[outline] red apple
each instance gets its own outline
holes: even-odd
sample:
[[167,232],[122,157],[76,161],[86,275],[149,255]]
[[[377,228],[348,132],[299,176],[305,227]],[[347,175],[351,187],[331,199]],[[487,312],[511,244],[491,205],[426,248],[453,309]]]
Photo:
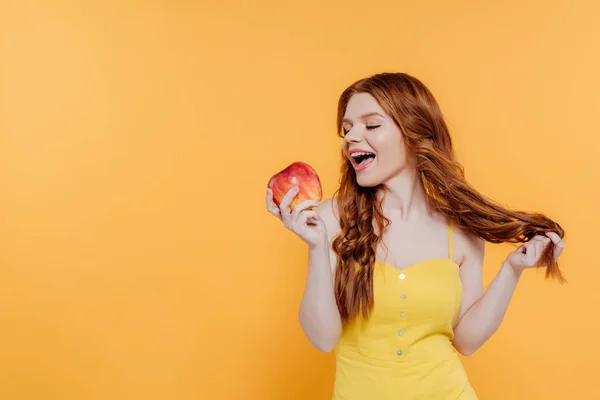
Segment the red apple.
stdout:
[[306,200],[313,200],[320,201],[322,197],[322,188],[318,174],[311,166],[303,162],[295,162],[271,177],[268,183],[268,187],[273,190],[273,198],[276,205],[279,206],[283,198],[290,189],[295,186],[299,186],[299,191],[290,205],[290,209],[293,209],[296,204]]

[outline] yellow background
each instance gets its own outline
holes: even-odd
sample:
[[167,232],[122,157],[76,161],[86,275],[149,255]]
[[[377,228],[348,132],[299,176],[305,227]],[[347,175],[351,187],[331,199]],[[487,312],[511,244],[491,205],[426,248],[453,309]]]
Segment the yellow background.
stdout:
[[[330,2],[110,1],[13,1],[0,2],[0,271],[0,399],[329,399],[332,392],[334,357],[311,348],[301,331],[296,315],[304,287],[307,257],[305,245],[264,210],[265,187],[269,177],[297,159],[311,163],[320,174],[326,198],[331,196],[337,185],[339,140],[334,130],[337,97],[354,80],[381,71],[405,71],[423,80],[441,103],[469,180],[487,195],[510,207],[546,213],[566,228],[566,248],[561,263],[569,283],[562,286],[531,270],[523,276],[500,331],[477,353],[463,359],[472,383],[481,399],[595,399],[600,359],[597,310],[600,276],[598,258],[599,197],[600,28],[595,19],[600,9],[594,1],[348,1]],[[487,286],[511,246],[488,245],[484,269]]]

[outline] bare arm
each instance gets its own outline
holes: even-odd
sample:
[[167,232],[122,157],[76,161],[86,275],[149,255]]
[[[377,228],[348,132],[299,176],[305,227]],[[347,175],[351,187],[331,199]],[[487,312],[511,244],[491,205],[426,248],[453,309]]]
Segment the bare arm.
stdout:
[[318,349],[325,352],[333,350],[341,335],[342,327],[341,320],[335,299],[333,279],[336,262],[336,257],[330,245],[332,239],[339,229],[338,224],[332,209],[332,200],[330,199],[322,202],[316,210],[317,214],[326,227],[327,231],[327,240],[308,247],[309,257],[307,277],[304,292],[299,311],[299,318],[302,329],[310,342]]
[[481,271],[484,251],[482,242],[478,241],[471,249],[471,252],[466,255],[460,271],[461,279],[463,283],[463,303],[461,307],[461,314],[455,329],[454,345],[458,351],[465,355],[470,355],[482,346],[499,328],[504,318],[520,277],[520,273],[516,273],[504,264],[499,271],[484,293],[482,287],[482,275]]
[[483,261],[484,243],[480,240],[463,236],[465,255],[461,268],[460,274],[463,285],[463,301],[455,329],[454,345],[462,354],[470,355],[482,346],[499,328],[505,316],[511,300],[523,271],[528,268],[535,268],[545,248],[553,240],[556,246],[554,253],[555,259],[560,255],[564,246],[557,234],[548,232],[547,237],[537,236],[508,255],[497,274],[483,294],[482,286],[481,269]]

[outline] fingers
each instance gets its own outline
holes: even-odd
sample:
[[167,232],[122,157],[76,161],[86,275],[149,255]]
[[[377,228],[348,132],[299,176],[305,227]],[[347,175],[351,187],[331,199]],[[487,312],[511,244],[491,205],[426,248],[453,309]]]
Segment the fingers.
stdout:
[[290,219],[289,229],[296,233],[301,232],[304,227],[309,224],[309,220],[313,225],[314,218],[317,217],[316,213],[311,210],[305,210],[298,213],[294,213],[296,211],[296,207],[294,207],[294,211],[291,216]]
[[281,218],[280,210],[274,202],[273,199],[273,193],[271,189],[267,188],[266,200],[266,204],[268,212],[279,218]]
[[317,207],[322,203],[315,200],[305,200],[295,205],[292,211],[290,207],[299,190],[298,185],[290,189],[283,198],[278,207],[273,200],[273,191],[267,187],[266,200],[267,210],[272,214],[277,217],[283,222],[285,227],[295,232],[308,224],[312,225],[319,224],[320,219],[318,215],[312,208]]
[[313,220],[317,221],[319,220],[319,216],[318,215],[315,211],[311,210],[307,210],[302,213],[307,217],[308,220]]
[[534,265],[532,263],[537,263],[537,261],[541,256],[543,252],[551,242],[555,244],[553,255],[556,260],[564,249],[564,244],[559,236],[554,232],[548,232],[544,235],[537,235],[524,244],[526,254],[523,261],[530,265]]
[[307,210],[302,213],[303,214],[307,217],[307,224],[312,225],[318,225],[322,223],[318,214],[314,211],[310,210]]
[[556,245],[562,244],[562,241],[559,235],[554,232],[547,232],[546,234],[553,242]]
[[537,235],[529,241],[532,243],[535,243],[536,254],[537,258],[541,258],[542,254],[550,244],[552,242],[548,237],[541,235]]
[[313,200],[305,200],[295,205],[295,206],[292,212],[291,218],[294,219],[303,211],[311,207],[317,207],[320,203],[320,202]]
[[536,235],[529,241],[532,242],[539,242],[543,244],[545,246],[547,246],[551,241],[548,237],[540,235]]
[[309,200],[305,200],[295,205],[289,219],[289,226],[294,230],[298,230],[309,222],[309,218],[311,218],[311,222],[315,222],[319,219],[317,215],[314,211],[307,209],[310,207],[315,207],[319,205],[319,201]]
[[283,198],[279,206],[282,217],[285,220],[289,219],[291,211],[290,210],[290,206],[294,198],[298,193],[299,191],[299,186],[295,186],[289,190]]
[[535,255],[534,263],[537,263],[541,257],[542,253],[543,253],[544,249],[549,242],[545,242],[541,240],[536,240],[534,244],[535,248]]
[[564,243],[561,239],[559,235],[554,232],[547,232],[546,234],[554,244],[555,245],[554,250],[554,258],[557,259],[560,255],[564,249]]
[[534,242],[530,241],[525,243],[524,244],[523,246],[525,250],[525,253],[523,257],[524,264],[528,265],[530,266],[534,264],[536,260],[536,246]]

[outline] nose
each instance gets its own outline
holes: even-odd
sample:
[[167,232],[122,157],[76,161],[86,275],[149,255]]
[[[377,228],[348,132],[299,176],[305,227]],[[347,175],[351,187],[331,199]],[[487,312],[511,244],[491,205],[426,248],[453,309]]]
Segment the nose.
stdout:
[[357,143],[361,141],[362,139],[362,134],[360,133],[360,129],[357,128],[359,127],[353,127],[345,136],[344,138],[347,143]]

